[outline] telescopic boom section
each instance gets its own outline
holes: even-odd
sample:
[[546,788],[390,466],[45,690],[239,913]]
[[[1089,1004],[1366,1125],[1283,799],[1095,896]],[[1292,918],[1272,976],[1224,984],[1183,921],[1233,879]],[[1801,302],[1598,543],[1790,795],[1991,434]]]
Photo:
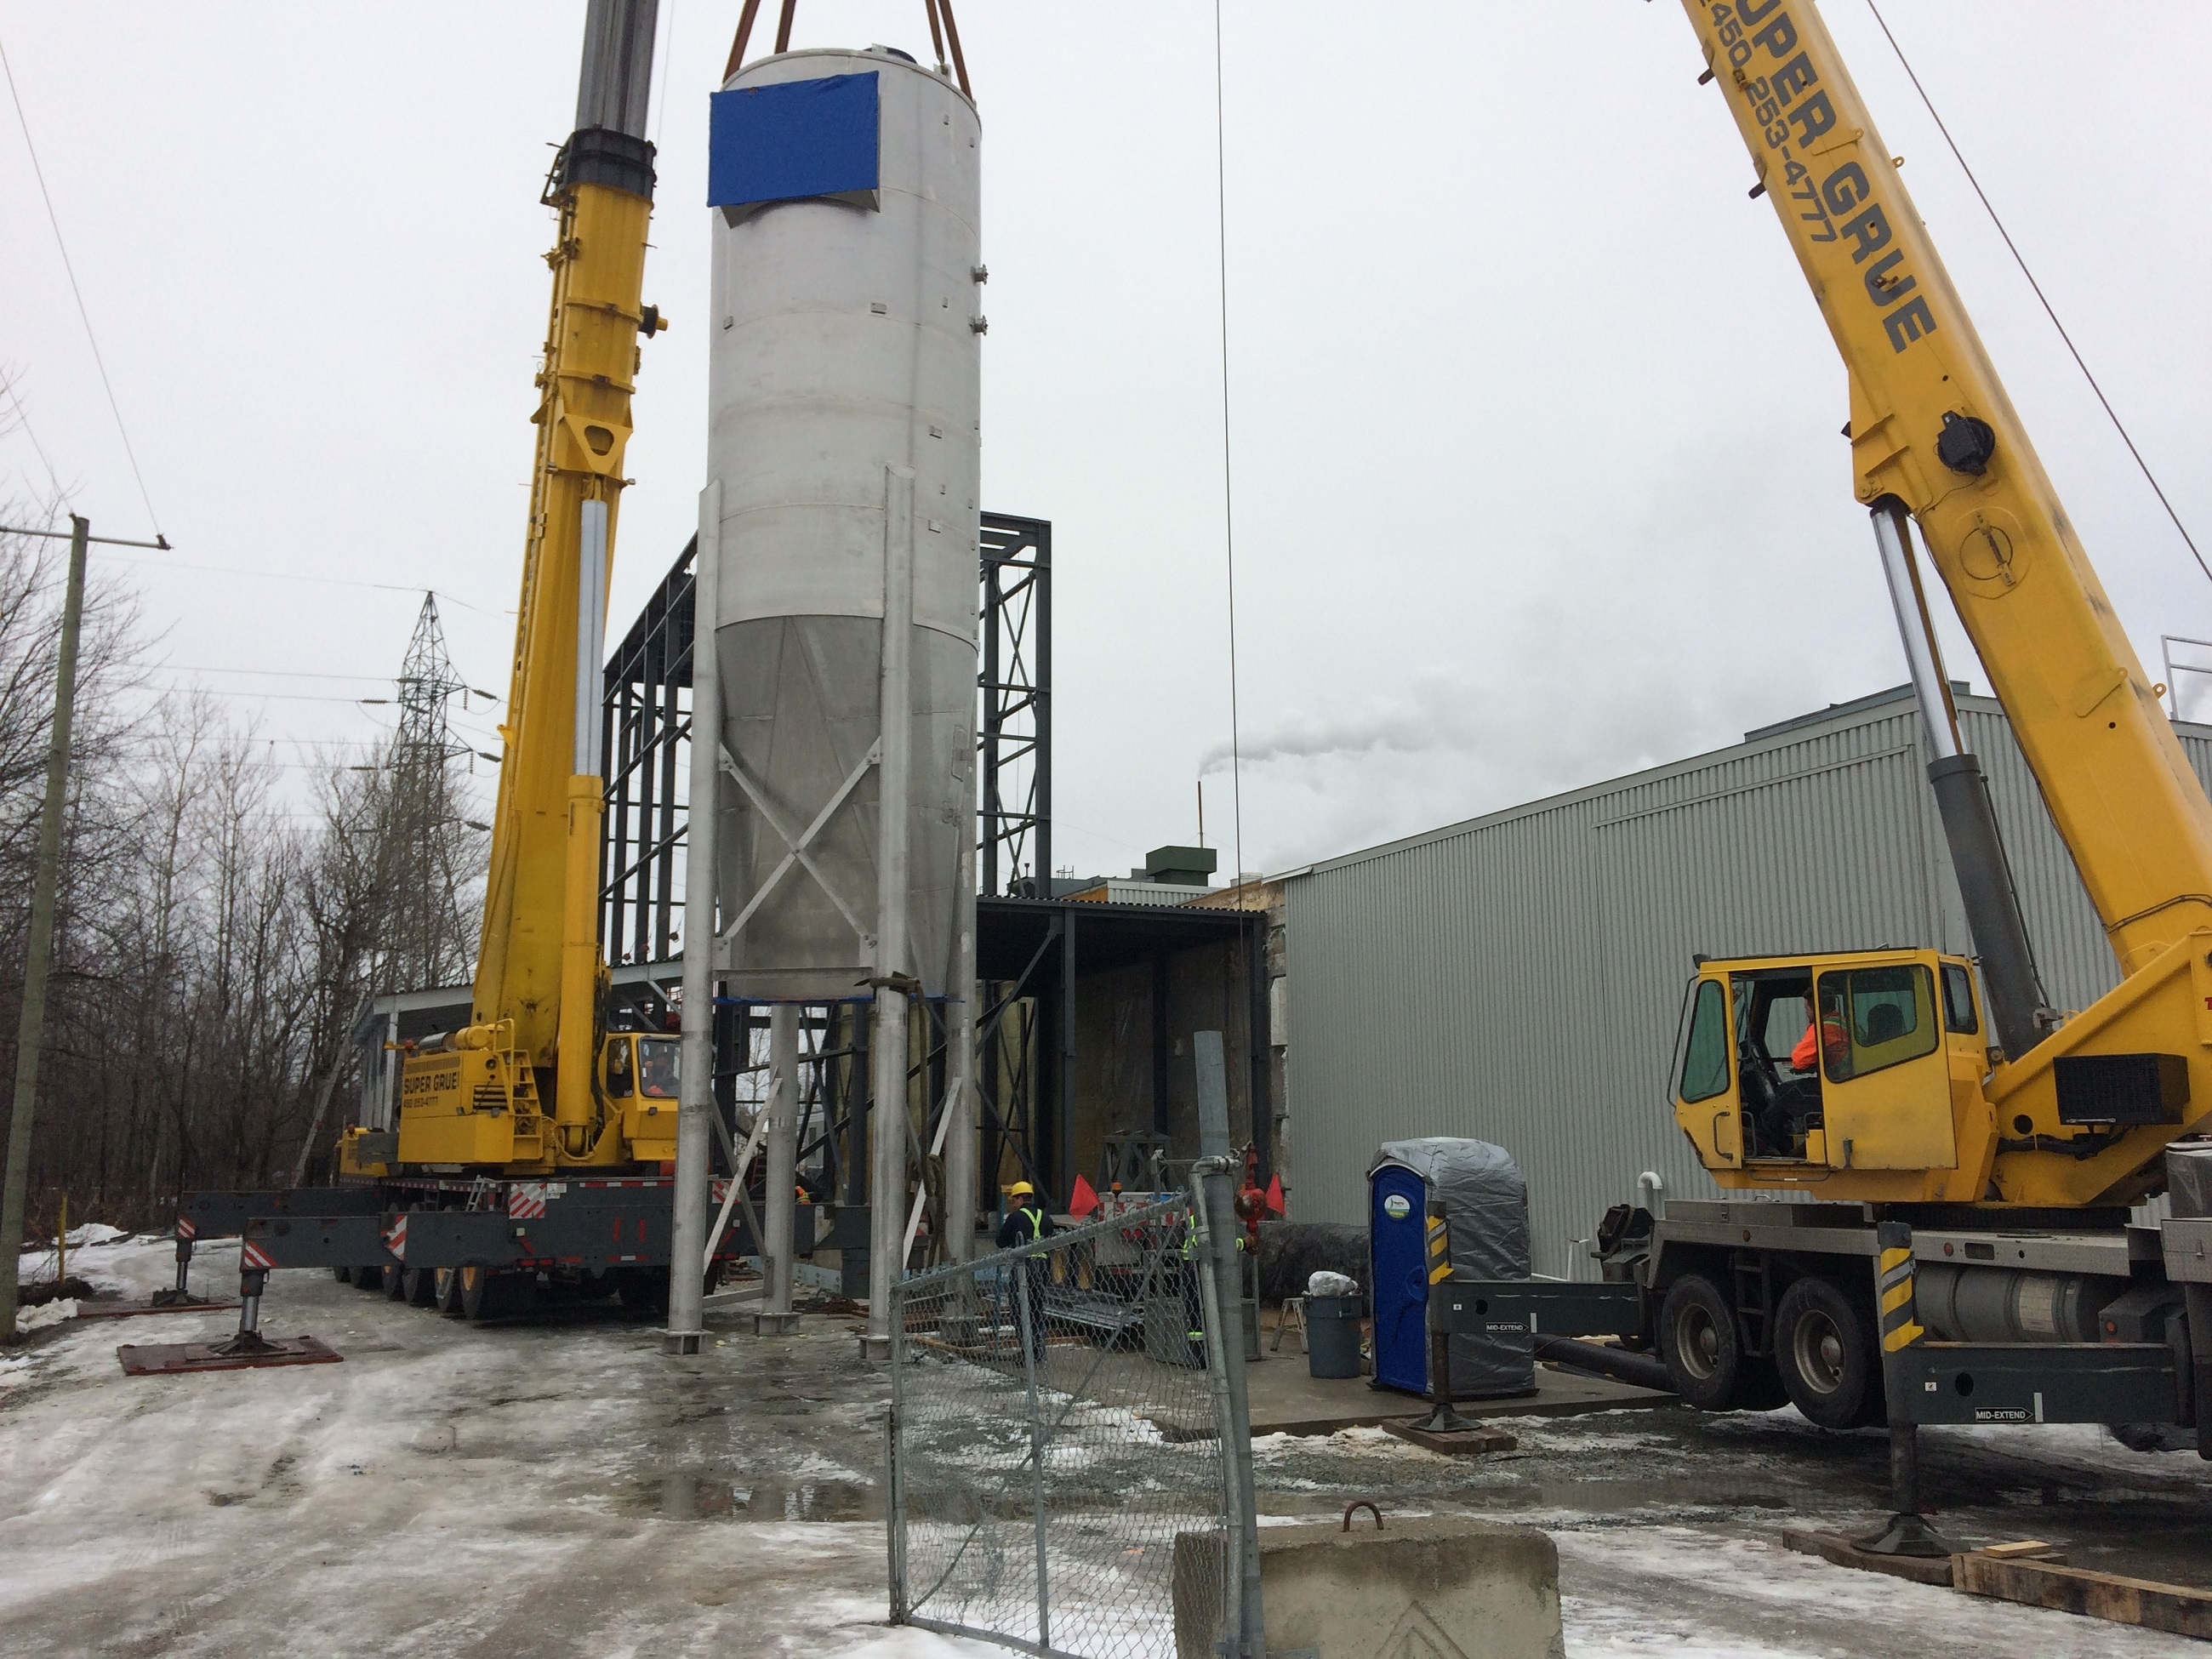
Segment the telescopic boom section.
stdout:
[[599,854],[602,799],[598,677],[606,594],[640,342],[665,325],[641,300],[653,179],[653,147],[644,139],[655,0],[591,0],[575,130],[557,159],[545,199],[559,211],[559,237],[547,256],[554,286],[540,392],[530,516],[481,948],[473,1000],[477,1045],[514,1051],[525,1064],[554,1071],[557,1158],[586,1156],[596,1136],[591,1072],[602,963],[597,933]]
[[1685,0],[1705,52],[1850,372],[1853,483],[1862,503],[1900,500],[1914,518],[2105,927],[2124,975],[2133,975],[2212,919],[2212,811],[1927,233],[1817,10],[1809,0],[1747,0],[1734,6]]

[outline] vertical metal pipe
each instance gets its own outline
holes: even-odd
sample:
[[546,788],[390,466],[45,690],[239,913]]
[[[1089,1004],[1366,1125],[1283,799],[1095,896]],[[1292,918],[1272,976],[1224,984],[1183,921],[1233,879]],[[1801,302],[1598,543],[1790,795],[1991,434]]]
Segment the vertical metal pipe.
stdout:
[[866,1188],[870,1073],[870,1010],[859,1003],[844,1004],[842,1017],[846,1048],[849,1050],[846,1061],[846,1139],[842,1162],[842,1188],[840,1202],[851,1206],[866,1203]]
[[720,520],[720,483],[714,480],[700,495],[699,556],[696,559],[690,799],[684,890],[681,1068],[674,1182],[669,1318],[664,1352],[696,1353],[702,1343],[703,1273],[691,1271],[706,1254],[714,1099],[715,895],[719,817],[720,702],[714,641],[714,596]]
[[769,1016],[770,1081],[766,1142],[764,1237],[762,1241],[765,1282],[763,1308],[756,1318],[756,1334],[776,1334],[790,1330],[797,1322],[792,1310],[794,1253],[796,1125],[800,1008],[794,1003],[775,1004]]
[[900,1257],[907,1196],[908,997],[894,981],[908,976],[907,926],[912,728],[912,647],[915,470],[896,464],[886,468],[885,574],[879,722],[878,887],[874,1050],[875,1109],[871,1186],[870,1314],[863,1350],[871,1358],[889,1357],[891,1283],[905,1271]]
[[1053,588],[1050,526],[1045,525],[1037,529],[1033,559],[1032,652],[1031,701],[1034,712],[1034,808],[1036,821],[1033,839],[1036,897],[1053,897],[1052,788],[1053,763],[1052,716],[1053,677]]
[[948,1009],[949,1088],[944,1107],[945,1232],[942,1259],[948,1262],[966,1261],[972,1253],[978,1207],[980,1145],[977,1102],[976,1012],[979,992],[975,974],[976,837],[971,830],[962,837],[957,903],[954,958],[948,990],[954,1000]]
[[1006,698],[1001,688],[1000,641],[1004,625],[1003,564],[995,548],[986,547],[981,555],[981,573],[983,592],[980,612],[981,661],[981,711],[979,755],[981,810],[981,890],[994,895],[1012,890],[1011,881],[1002,890],[999,866],[1003,825],[1003,805],[1000,798],[1000,759]]
[[1036,1373],[1036,1322],[1042,1312],[1035,1307],[1031,1265],[1036,1256],[1018,1258],[1010,1269],[1017,1309],[1018,1331],[1023,1352],[1026,1402],[1031,1443],[1030,1462],[1034,1521],[1036,1588],[1039,1649],[1050,1650],[1049,1577],[1048,1547],[1048,1515],[1043,1482],[1046,1431]]
[[1077,954],[1076,919],[1072,909],[1063,914],[1059,983],[1060,1015],[1058,1032],[1060,1054],[1054,1103],[1055,1157],[1049,1170],[1041,1170],[1064,1203],[1072,1188],[1074,1168],[1074,1133],[1077,1046]]
[[1210,1366],[1218,1363],[1225,1389],[1230,1419],[1223,1443],[1228,1522],[1233,1531],[1237,1563],[1239,1654],[1262,1655],[1264,1642],[1243,1324],[1243,1304],[1237,1234],[1224,1051],[1218,1030],[1194,1033],[1200,1150],[1203,1160],[1212,1166],[1204,1181],[1205,1218],[1210,1237],[1215,1302],[1206,1347]]
[[61,629],[58,644],[54,699],[29,920],[4,1184],[0,1189],[0,1338],[12,1338],[15,1331],[17,1285],[31,1141],[52,957],[73,714],[74,692],[89,529],[88,520],[73,514]]
[[1152,1128],[1155,1135],[1164,1139],[1170,1133],[1171,1120],[1170,1100],[1170,1041],[1169,997],[1170,985],[1169,959],[1165,951],[1155,951],[1151,961],[1151,994]]

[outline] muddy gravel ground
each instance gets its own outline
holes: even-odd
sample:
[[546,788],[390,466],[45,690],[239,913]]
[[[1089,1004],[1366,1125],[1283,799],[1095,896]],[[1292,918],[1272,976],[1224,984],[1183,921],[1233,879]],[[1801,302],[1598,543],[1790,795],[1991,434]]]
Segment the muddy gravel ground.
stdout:
[[[448,1654],[981,1654],[1005,1650],[885,1626],[882,1481],[884,1372],[858,1359],[852,1319],[817,1312],[794,1337],[755,1340],[740,1314],[714,1316],[709,1349],[694,1360],[663,1358],[653,1326],[602,1307],[470,1327],[304,1272],[273,1275],[265,1322],[272,1334],[316,1334],[346,1356],[337,1365],[129,1379],[113,1358],[118,1342],[201,1340],[229,1329],[228,1315],[65,1323],[0,1354],[0,1653],[11,1655]],[[1882,1437],[1825,1436],[1790,1413],[1714,1419],[1672,1408],[1500,1422],[1519,1445],[1475,1461],[1440,1458],[1371,1430],[1258,1442],[1258,1491],[1267,1524],[1337,1516],[1352,1498],[1375,1498],[1387,1515],[1469,1513],[1540,1524],[1558,1540],[1570,1655],[2052,1656],[2202,1654],[2182,1639],[1914,1586],[1785,1553],[1778,1534],[1792,1521],[1854,1531],[1878,1519],[1887,1470]],[[1937,1522],[1964,1544],[2034,1536],[2064,1545],[2075,1565],[2191,1583],[2212,1583],[2212,1468],[2188,1454],[2133,1455],[2094,1430],[1928,1431],[1923,1457]],[[161,1279],[167,1247],[129,1242],[82,1253],[94,1280],[142,1291]],[[224,1282],[221,1249],[202,1252],[206,1283]]]

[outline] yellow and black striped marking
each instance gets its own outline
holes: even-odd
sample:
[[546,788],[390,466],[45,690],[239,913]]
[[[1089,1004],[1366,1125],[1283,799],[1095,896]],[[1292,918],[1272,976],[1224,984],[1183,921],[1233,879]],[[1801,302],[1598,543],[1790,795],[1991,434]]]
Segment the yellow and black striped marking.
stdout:
[[1426,1250],[1428,1267],[1428,1282],[1432,1285],[1450,1279],[1451,1269],[1448,1221],[1441,1213],[1431,1213],[1426,1219]]
[[1895,1353],[1922,1340],[1927,1333],[1917,1321],[1914,1295],[1913,1255],[1908,1240],[1903,1246],[1893,1246],[1885,1239],[1881,1255],[1878,1288],[1882,1346],[1886,1353]]

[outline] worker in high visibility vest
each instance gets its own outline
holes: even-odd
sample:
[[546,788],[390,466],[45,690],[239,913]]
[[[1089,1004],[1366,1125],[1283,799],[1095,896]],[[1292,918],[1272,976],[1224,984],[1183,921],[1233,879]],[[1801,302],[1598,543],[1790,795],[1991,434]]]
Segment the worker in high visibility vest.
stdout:
[[[997,1235],[998,1247],[1006,1250],[1044,1240],[1057,1231],[1054,1218],[1036,1195],[1031,1183],[1019,1180],[1006,1188],[1007,1206]],[[1049,1278],[1049,1257],[1041,1251],[1024,1258],[1013,1275],[1015,1291],[1025,1299],[1030,1354],[1040,1365],[1045,1359],[1047,1334],[1043,1292]]]
[[[1181,1282],[1191,1365],[1202,1366],[1206,1362],[1205,1346],[1206,1334],[1202,1319],[1200,1249],[1196,1213],[1194,1209],[1186,1216],[1181,1251],[1182,1262]],[[1241,1285],[1227,1291],[1222,1298],[1224,1318],[1231,1318],[1231,1309],[1242,1310]],[[1242,1231],[1236,1234],[1237,1249],[1240,1255],[1248,1248]]]

